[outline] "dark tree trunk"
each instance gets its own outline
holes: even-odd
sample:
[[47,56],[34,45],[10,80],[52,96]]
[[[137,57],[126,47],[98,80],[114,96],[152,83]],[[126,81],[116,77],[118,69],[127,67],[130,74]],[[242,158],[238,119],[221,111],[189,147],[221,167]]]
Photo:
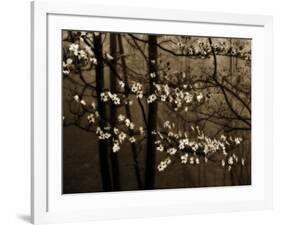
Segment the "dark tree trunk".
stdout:
[[[104,66],[103,59],[102,44],[101,35],[97,35],[99,36],[94,36],[94,50],[95,56],[97,60],[97,64],[95,68],[96,72],[96,82],[97,104],[97,108],[101,119],[99,123],[100,127],[102,128],[106,126],[105,121],[106,113],[106,109],[105,105],[101,100],[100,95],[103,90],[104,80]],[[100,170],[102,182],[102,187],[103,191],[110,191],[112,190],[109,166],[108,158],[108,141],[106,140],[99,140],[99,152],[100,166]]]
[[[139,189],[143,189],[142,181],[141,178],[141,174],[137,158],[137,147],[135,143],[131,143],[133,158],[134,164],[134,168],[137,182],[138,188]],[[126,83],[126,88],[128,88],[128,80],[127,67],[126,62],[124,57],[121,57],[121,61],[123,69],[124,79],[125,85]],[[118,41],[120,53],[120,55],[124,55],[124,51],[121,37],[122,36],[118,35]],[[132,121],[131,110],[130,112],[130,107],[127,103],[125,106],[125,107],[127,118],[131,121]],[[130,130],[128,131],[130,136],[133,135],[134,131]],[[129,93],[128,91],[125,91],[126,95],[125,93],[126,97],[127,97]]]
[[[118,152],[113,153],[115,152],[112,151],[113,143],[111,138],[110,149],[111,164],[112,172],[112,187],[114,191],[119,191],[120,189],[120,178],[119,167],[118,156]],[[117,49],[117,35],[114,33],[110,33],[110,54],[113,58],[114,59],[111,61],[112,67],[116,72],[116,59],[117,53],[116,55]],[[112,128],[116,126],[115,125],[117,117],[116,107],[112,104],[110,110],[110,123]],[[110,86],[111,92],[115,93],[116,91],[116,87],[117,83],[115,74],[110,69]]]
[[[157,101],[153,101],[155,102],[149,104],[148,109],[148,124],[147,131],[148,139],[147,137],[146,157],[145,180],[145,189],[154,189],[155,181],[155,164],[156,156],[155,141],[155,137],[156,136],[152,135],[152,131],[156,130],[157,126]],[[158,79],[157,70],[157,37],[153,35],[149,35],[148,38],[148,44],[149,42],[148,49],[148,69],[150,85],[150,89],[149,91],[151,95],[155,92],[155,88],[153,84],[155,82],[156,84]],[[151,73],[155,73],[156,75],[154,78],[150,76]]]

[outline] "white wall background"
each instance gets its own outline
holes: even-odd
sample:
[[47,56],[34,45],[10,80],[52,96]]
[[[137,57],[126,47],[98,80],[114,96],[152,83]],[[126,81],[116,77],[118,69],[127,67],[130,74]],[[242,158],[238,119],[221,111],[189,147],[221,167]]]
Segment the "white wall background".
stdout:
[[[6,225],[13,224],[27,224],[29,220],[30,196],[30,79],[30,0],[7,0],[1,1],[0,12],[0,100],[0,130],[1,134],[0,139],[0,224]],[[273,225],[281,223],[281,213],[280,196],[281,188],[280,184],[281,172],[280,162],[281,154],[281,134],[280,130],[281,122],[281,65],[280,67],[281,59],[280,55],[281,47],[281,8],[278,0],[234,0],[230,1],[224,0],[202,0],[198,1],[180,0],[96,0],[88,1],[95,3],[161,8],[224,12],[259,14],[274,15],[274,30],[275,92],[275,172],[274,176],[275,180],[274,186],[275,192],[274,211],[261,211],[237,213],[198,215],[176,217],[114,221],[96,222],[95,225],[139,225],[144,223],[165,225],[172,224],[194,224],[198,225],[203,224],[225,224],[229,225],[236,224],[252,224],[256,223]],[[83,224],[93,224],[91,222]]]

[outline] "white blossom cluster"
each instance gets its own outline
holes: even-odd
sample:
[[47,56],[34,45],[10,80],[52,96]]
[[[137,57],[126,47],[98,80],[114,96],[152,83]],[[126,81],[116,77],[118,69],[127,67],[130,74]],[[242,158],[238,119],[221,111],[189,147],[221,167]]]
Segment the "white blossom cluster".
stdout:
[[[153,131],[152,134],[157,136],[155,143],[156,150],[167,154],[168,158],[161,162],[157,167],[159,171],[164,171],[171,162],[172,158],[178,159],[183,164],[197,165],[202,162],[206,163],[209,161],[209,157],[213,154],[220,154],[220,160],[219,164],[223,167],[225,167],[230,171],[234,165],[240,162],[243,167],[245,164],[245,158],[239,159],[238,155],[234,152],[228,150],[232,149],[243,141],[241,137],[227,137],[223,134],[218,138],[211,138],[204,134],[204,132],[200,130],[198,126],[195,127],[191,126],[189,132],[174,131],[176,128],[174,123],[168,120],[163,123],[163,131]],[[126,140],[132,143],[136,143],[136,137],[134,135],[143,135],[145,134],[143,127],[141,126],[136,130],[133,122],[123,114],[119,114],[117,117],[117,121],[120,128],[107,126],[103,128],[97,126],[96,133],[99,139],[104,140],[112,140],[113,145],[111,150],[114,152],[118,152],[121,148],[121,144]],[[99,115],[96,109],[96,105],[93,101],[90,106],[94,113],[89,113],[87,117],[89,124],[94,124],[99,119]],[[101,97],[102,101],[106,102],[110,100],[116,101],[117,95],[108,91],[101,93]],[[85,101],[78,96],[80,95],[76,95],[72,98],[77,102],[84,106],[88,105]],[[135,134],[132,136],[126,133],[122,128],[123,125],[128,131],[130,130]],[[141,87],[136,84],[137,90]]]
[[132,93],[136,95],[136,97],[141,99],[142,97],[143,99],[143,85],[141,83],[137,82],[133,82],[130,88]]
[[113,93],[109,92],[111,91],[105,91],[107,92],[102,92],[100,95],[101,101],[106,102],[110,101],[110,100],[116,105],[120,105],[121,101],[119,96],[117,94]]
[[71,70],[70,71],[71,65],[73,61],[71,58],[69,58],[65,61],[67,62],[63,62],[63,71],[62,71],[64,75],[69,75]]
[[[106,131],[104,131],[100,128],[102,127],[97,127],[96,131],[96,135],[97,134],[99,139],[103,140],[108,139],[111,137],[111,133]],[[110,130],[108,129],[104,128],[104,130]]]
[[112,149],[114,153],[119,151],[120,149],[120,145],[118,141],[114,141],[113,144],[113,145]]
[[88,56],[85,50],[81,49],[78,48],[80,48],[79,45],[79,44],[72,43],[69,47],[69,51],[72,52],[74,56],[77,56],[79,60],[87,60],[88,58]]
[[165,170],[171,162],[171,160],[169,157],[165,159],[166,160],[161,161],[157,167],[160,172]]
[[81,32],[80,43],[71,43],[68,48],[68,52],[66,55],[67,57],[65,61],[63,61],[63,71],[62,71],[64,75],[69,75],[74,65],[74,61],[77,62],[82,65],[85,65],[90,62],[91,63],[95,65],[97,65],[97,60],[94,56],[94,54],[90,46],[89,46],[84,43],[84,37],[91,33],[86,33],[85,35],[81,34],[85,32]]
[[[143,136],[145,134],[143,126],[139,126],[137,130],[136,127],[134,123],[128,118],[124,115],[120,113],[117,117],[117,119],[118,125],[122,127],[122,124],[129,131],[134,134],[132,135],[127,134],[126,131],[116,127],[104,126],[106,127],[97,126],[96,131],[97,137],[101,140],[112,140],[113,144],[113,145],[112,149],[114,153],[120,150],[120,146],[126,139],[131,143],[135,143],[137,140],[135,136],[135,135],[139,135]],[[98,124],[97,122],[100,121],[100,117],[96,107],[96,105],[93,101],[92,103],[88,105],[86,101],[80,98],[78,94],[73,96],[74,101],[82,105],[86,108],[92,111],[92,113],[87,114],[87,118],[89,125]],[[112,94],[109,92],[102,92],[101,95],[102,100],[106,102],[110,100],[115,101],[118,95]]]
[[[221,165],[222,167],[226,167],[229,171],[231,170],[233,166],[239,163],[239,157],[234,153],[232,153],[232,154],[225,157],[221,160]],[[241,157],[240,162],[242,166],[245,166],[245,161],[246,161],[244,157]]]
[[[120,145],[127,139],[130,143],[134,143],[136,142],[136,138],[133,136],[129,136],[131,135],[127,134],[123,131],[116,127],[114,127],[113,130],[113,135],[112,133],[113,141],[113,146],[112,148],[113,152],[116,152],[120,150]],[[121,113],[118,117],[118,118],[122,118],[122,122],[125,122],[126,126],[130,129],[133,129],[132,123],[128,122],[127,123],[124,121],[128,120],[124,117],[124,120],[122,115]],[[139,129],[141,129],[140,127]]]
[[[186,164],[188,163],[192,165],[193,164],[200,164],[200,158],[198,156],[194,155],[189,155],[188,153],[184,153],[186,154],[181,155],[181,162],[182,164]],[[207,157],[203,158],[206,159],[205,161],[206,163]]]
[[[116,127],[112,127],[107,127],[103,129],[108,131],[107,132],[103,132],[100,127],[97,128],[97,132],[99,140],[100,139],[105,139],[112,138],[113,143],[113,147],[112,148],[113,152],[116,152],[120,150],[120,145],[126,140],[130,142],[130,143],[134,143],[137,141],[135,135],[130,135],[125,132],[126,131]],[[135,130],[135,124],[128,119],[125,115],[121,114],[119,114],[117,118],[119,123],[118,126],[123,125],[128,128],[127,129],[132,131],[133,133],[134,134],[144,135],[144,130],[142,126],[139,127],[138,130]]]
[[134,123],[130,121],[130,119],[125,117],[125,115],[121,114],[118,115],[118,120],[119,122],[123,122],[126,126],[127,127],[132,130],[134,130],[135,126],[135,125]]
[[147,103],[152,103],[157,100],[157,96],[154,94],[150,95],[149,95],[147,99]]
[[120,145],[127,139],[130,143],[134,143],[137,141],[135,135],[144,135],[144,130],[142,126],[140,126],[136,131],[135,126],[135,124],[128,118],[126,118],[126,116],[122,114],[119,114],[117,118],[119,123],[118,125],[124,125],[127,129],[132,131],[134,135],[130,135],[126,133],[122,130],[116,127],[112,128],[113,132],[112,134],[114,146],[113,144],[113,152],[116,152],[120,150]]
[[232,46],[227,46],[226,42],[222,42],[213,43],[211,47],[209,41],[205,38],[203,39],[198,39],[197,44],[196,43],[192,45],[186,44],[180,41],[176,43],[177,47],[180,51],[181,53],[185,55],[197,57],[206,58],[211,54],[212,54],[212,47],[213,49],[215,53],[215,54],[220,55],[233,56],[241,58],[247,61],[251,60],[251,52],[249,49],[241,47],[236,48]]
[[123,81],[119,81],[118,83],[121,88],[123,89],[125,87],[125,83]]
[[[202,162],[207,163],[210,157],[214,154],[218,154],[221,159],[220,165],[223,167],[227,166],[228,170],[231,170],[232,166],[236,165],[239,161],[239,158],[235,152],[233,152],[233,149],[242,142],[242,138],[238,137],[227,137],[224,135],[217,139],[208,137],[200,130],[198,126],[194,128],[192,125],[189,133],[185,132],[175,132],[171,131],[175,128],[175,125],[169,121],[165,121],[163,125],[164,130],[160,132],[161,131],[154,131],[153,134],[157,136],[157,140],[155,141],[156,149],[157,151],[164,152],[171,157],[178,158],[181,163],[186,164],[192,164],[196,165]],[[160,172],[167,168],[167,165],[165,166],[159,164]],[[241,157],[241,165],[244,166],[245,164],[245,158]]]
[[158,99],[162,101],[163,102],[167,102],[171,104],[172,104],[174,110],[177,111],[181,109],[183,109],[188,112],[188,106],[189,106],[193,103],[201,103],[203,99],[204,98],[203,93],[191,93],[191,92],[184,89],[178,88],[172,88],[167,84],[158,84],[154,83],[155,89],[155,93],[149,96],[147,100],[149,104]]

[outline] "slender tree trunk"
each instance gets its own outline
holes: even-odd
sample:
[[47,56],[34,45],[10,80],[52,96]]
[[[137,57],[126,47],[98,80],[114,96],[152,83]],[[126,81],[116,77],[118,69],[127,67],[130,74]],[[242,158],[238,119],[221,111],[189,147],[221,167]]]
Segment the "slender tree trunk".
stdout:
[[[99,123],[100,127],[102,128],[106,126],[105,121],[106,113],[106,109],[105,105],[101,100],[100,95],[103,90],[104,80],[104,65],[103,61],[102,44],[101,35],[97,35],[99,36],[94,36],[94,50],[95,56],[97,60],[97,64],[95,68],[96,72],[96,82],[97,104],[97,108],[101,119]],[[99,152],[100,166],[100,170],[102,182],[102,187],[103,191],[110,191],[112,190],[109,166],[108,158],[108,141],[106,140],[99,140]]]
[[[119,191],[120,189],[120,176],[119,167],[118,156],[118,152],[113,153],[115,152],[112,151],[113,143],[111,139],[110,148],[111,165],[112,173],[112,187],[114,191]],[[110,55],[114,58],[111,62],[112,66],[116,72],[116,70],[117,42],[117,35],[111,32],[110,37]],[[114,127],[116,122],[117,116],[116,107],[113,105],[111,105],[110,112],[110,119],[111,127]],[[110,69],[110,88],[113,93],[117,92],[116,91],[116,85],[117,83],[115,74]]]
[[[143,189],[142,181],[141,178],[141,174],[138,161],[137,158],[137,147],[135,143],[131,143],[133,157],[135,174],[136,176],[137,184],[139,189]],[[128,85],[128,80],[127,67],[126,62],[124,57],[121,57],[121,61],[123,69],[124,78],[124,82]],[[125,109],[128,120],[132,121],[131,110],[130,112],[130,107],[127,103],[125,106]],[[124,53],[124,51],[121,37],[122,36],[118,35],[118,41],[120,53],[122,56]],[[129,130],[129,135],[133,135],[133,131],[131,130]],[[128,93],[129,92],[125,91],[126,93],[126,97],[128,97]]]
[[[155,137],[156,136],[152,135],[152,131],[156,130],[157,126],[157,101],[153,101],[155,102],[149,104],[148,109],[148,122],[147,133],[148,137],[147,138],[146,157],[145,180],[145,189],[154,189],[155,181],[155,164],[156,156],[155,141]],[[150,84],[150,89],[149,91],[151,95],[155,92],[155,88],[153,84],[155,82],[156,84],[158,79],[157,70],[157,37],[153,35],[149,35],[148,38],[149,45],[148,46],[148,68]],[[155,73],[155,78],[149,75],[153,73]]]

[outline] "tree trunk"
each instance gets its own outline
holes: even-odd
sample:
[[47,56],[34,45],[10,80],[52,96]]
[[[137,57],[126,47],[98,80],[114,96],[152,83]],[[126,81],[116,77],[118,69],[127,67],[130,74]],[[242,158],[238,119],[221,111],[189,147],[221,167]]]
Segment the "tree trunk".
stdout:
[[[152,135],[152,131],[156,130],[157,126],[157,101],[153,101],[155,102],[150,103],[148,107],[148,124],[147,131],[148,139],[147,137],[146,157],[145,180],[145,189],[154,189],[155,181],[155,162],[156,156],[155,141],[155,137],[156,136]],[[152,35],[149,35],[148,38],[149,45],[148,46],[148,68],[150,87],[149,93],[152,94],[155,92],[155,88],[153,84],[155,82],[156,84],[158,79],[157,70],[157,40],[156,36]],[[151,77],[150,75],[151,73],[155,73],[156,77]]]
[[[143,189],[142,181],[141,178],[141,174],[137,158],[137,147],[135,143],[131,143],[133,158],[134,164],[134,168],[137,182],[138,188],[139,189]],[[124,81],[127,87],[128,83],[128,79],[127,68],[126,62],[124,57],[122,56],[121,58],[122,68],[123,66]],[[131,110],[130,112],[130,107],[127,103],[125,106],[126,115],[129,120],[132,121]],[[118,41],[120,53],[122,55],[124,54],[124,51],[121,37],[122,36],[118,35]],[[128,131],[130,136],[133,135],[133,131],[131,130]],[[125,94],[127,98],[128,96],[128,91],[125,91]]]
[[[120,189],[120,176],[119,167],[118,156],[118,152],[113,153],[115,152],[112,151],[113,143],[111,139],[110,148],[111,165],[112,173],[112,187],[114,191],[119,191]],[[117,35],[114,33],[110,33],[110,55],[114,58],[111,62],[113,69],[116,71],[117,43]],[[112,128],[116,126],[115,125],[117,117],[116,107],[113,105],[111,105],[110,112],[110,123]],[[115,74],[110,69],[110,88],[112,93],[116,93],[116,87],[117,83]]]
[[[103,61],[102,44],[101,35],[100,34],[94,36],[94,50],[95,56],[97,60],[97,64],[95,68],[96,72],[96,82],[97,104],[97,108],[100,116],[100,120],[99,125],[102,128],[106,126],[105,118],[106,112],[105,104],[101,101],[100,95],[103,90],[104,80],[104,65]],[[109,166],[108,157],[108,141],[106,140],[100,140],[99,138],[99,152],[100,166],[100,170],[102,182],[102,190],[105,191],[110,191],[112,190],[111,183]]]

